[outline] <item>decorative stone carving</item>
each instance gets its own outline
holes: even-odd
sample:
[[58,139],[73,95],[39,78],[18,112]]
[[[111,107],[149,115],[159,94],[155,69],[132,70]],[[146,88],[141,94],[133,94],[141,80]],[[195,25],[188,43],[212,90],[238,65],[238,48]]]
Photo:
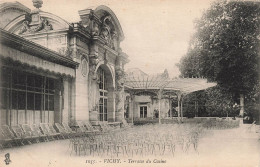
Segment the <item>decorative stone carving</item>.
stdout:
[[87,75],[88,71],[88,64],[86,59],[84,57],[81,62],[81,71],[83,76],[85,77]]
[[63,47],[59,49],[58,52],[59,53],[62,55],[66,56],[67,57],[71,57],[72,59],[73,55],[72,56],[73,52],[73,49],[72,49],[68,47]]
[[118,48],[118,37],[117,33],[115,29],[115,27],[112,21],[112,19],[110,15],[106,15],[108,16],[104,16],[101,20],[102,21],[101,28],[100,37],[101,37],[105,40],[105,44],[111,48],[115,50]]
[[89,74],[92,79],[95,80],[98,78],[96,73],[95,71],[97,66],[99,62],[98,53],[98,46],[95,44],[94,44],[90,46],[89,51],[90,52],[89,57]]
[[116,121],[121,121],[123,119],[124,109],[124,98],[125,100],[124,95],[125,95],[124,90],[124,71],[122,69],[118,68],[116,70],[116,92],[115,90],[116,98]]
[[41,0],[32,0],[33,4],[33,6],[37,8],[38,9],[42,7],[43,1]]
[[89,83],[89,97],[88,95],[89,103],[89,110],[92,111],[98,111],[99,101],[100,97],[99,90],[98,80],[89,79],[88,81]]
[[18,34],[23,34],[25,32],[30,30],[29,23],[28,21],[24,21],[22,26],[19,31]]
[[93,27],[91,32],[92,36],[99,36],[100,30],[99,31],[99,26],[94,20],[93,23]]
[[113,31],[111,36],[112,38],[112,47],[115,51],[118,47],[118,35],[116,31]]
[[42,31],[46,31],[53,30],[53,27],[52,26],[47,19],[40,18],[40,23],[38,25],[34,26],[35,25],[31,26],[30,25],[28,20],[24,21],[22,26],[19,31],[18,34],[31,33],[33,33],[38,32],[44,30]]
[[117,91],[119,91],[123,89],[125,80],[124,78],[124,74],[125,75],[123,70],[121,69],[116,69],[116,87]]

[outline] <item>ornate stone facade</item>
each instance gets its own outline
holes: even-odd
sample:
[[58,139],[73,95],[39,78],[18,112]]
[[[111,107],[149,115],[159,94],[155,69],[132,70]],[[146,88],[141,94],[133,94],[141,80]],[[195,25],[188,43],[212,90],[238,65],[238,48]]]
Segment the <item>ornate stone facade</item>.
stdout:
[[[34,42],[42,46],[41,54],[36,59],[34,50],[28,49],[28,54],[17,52],[19,55],[10,55],[8,50],[16,50],[18,47],[10,49],[3,40],[0,45],[6,50],[0,54],[14,60],[19,59],[20,55],[24,56],[24,60],[28,60],[27,66],[38,66],[42,68],[48,67],[52,73],[59,81],[61,93],[54,102],[56,106],[57,111],[53,118],[59,122],[67,122],[72,123],[78,120],[120,121],[123,117],[124,103],[124,64],[128,62],[127,55],[122,52],[120,48],[120,42],[124,39],[124,35],[118,20],[112,10],[105,6],[100,6],[94,9],[87,9],[79,11],[81,21],[77,23],[69,23],[57,16],[40,10],[42,4],[42,0],[32,0],[36,9],[31,10],[18,3],[5,3],[4,6],[0,6],[0,13],[5,13],[0,16],[0,20],[9,20],[2,23],[0,28],[9,33],[15,34],[32,42],[30,45],[36,45]],[[47,58],[43,60],[48,52],[56,56]],[[70,62],[78,65],[71,67],[67,67]],[[16,17],[9,17],[15,13]],[[71,79],[66,79],[68,75]],[[101,98],[104,103],[100,103]],[[4,120],[7,124],[9,120]],[[59,75],[65,73],[67,75]]]

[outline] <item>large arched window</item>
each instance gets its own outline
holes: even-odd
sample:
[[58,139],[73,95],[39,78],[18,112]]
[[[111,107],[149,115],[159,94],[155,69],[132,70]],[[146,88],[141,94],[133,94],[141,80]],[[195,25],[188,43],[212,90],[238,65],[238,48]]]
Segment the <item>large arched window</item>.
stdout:
[[101,68],[98,69],[99,79],[99,90],[100,94],[99,107],[99,120],[102,121],[107,121],[107,98],[108,100],[107,96],[108,94],[107,85],[107,79],[105,73],[105,71]]

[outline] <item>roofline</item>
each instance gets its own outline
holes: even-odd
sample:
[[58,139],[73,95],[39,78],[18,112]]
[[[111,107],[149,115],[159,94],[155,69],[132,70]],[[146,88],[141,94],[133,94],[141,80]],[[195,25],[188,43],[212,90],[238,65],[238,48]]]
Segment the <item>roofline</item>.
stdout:
[[3,44],[7,45],[7,46],[21,51],[26,53],[31,54],[36,57],[38,57],[45,60],[59,64],[67,67],[74,68],[74,69],[78,68],[79,64],[71,59],[60,54],[36,43],[28,40],[24,38],[4,30],[1,27],[0,29],[0,43]]

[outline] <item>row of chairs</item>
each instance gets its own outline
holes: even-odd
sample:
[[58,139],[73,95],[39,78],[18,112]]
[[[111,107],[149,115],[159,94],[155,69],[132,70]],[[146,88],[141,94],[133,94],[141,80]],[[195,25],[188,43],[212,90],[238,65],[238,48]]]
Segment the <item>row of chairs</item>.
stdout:
[[95,135],[103,133],[107,133],[113,131],[117,130],[116,129],[110,126],[109,126],[107,122],[99,122],[99,124],[96,128],[92,126],[92,124],[88,121],[78,121],[77,120],[76,125],[73,130],[67,123],[61,123],[63,124],[57,123],[53,124],[43,123],[38,124],[40,125],[32,124],[34,125],[25,124],[12,126],[4,125],[0,127],[0,148],[18,146],[28,144],[51,141],[52,140],[72,138],[79,137],[86,137],[91,135]]
[[201,125],[194,125],[190,126],[180,125],[172,125],[168,124],[166,125],[153,125],[135,126],[135,128],[131,128],[126,130],[122,129],[108,133],[102,133],[101,135],[97,135],[89,137],[74,138],[72,139],[69,147],[71,150],[71,155],[73,152],[77,155],[88,155],[105,157],[108,156],[112,158],[114,157],[125,156],[129,157],[138,156],[165,155],[174,156],[176,147],[186,153],[190,150],[190,146],[192,146],[196,153],[197,151],[199,139],[201,137],[203,129]]
[[45,123],[41,123],[38,125],[34,124],[32,125],[26,124],[11,126],[6,125],[2,125],[0,128],[0,148],[18,146],[28,144],[43,142],[45,142],[58,139],[64,139],[79,136],[83,135],[82,134],[72,130],[68,124],[64,123],[60,124],[59,123],[51,124]]
[[207,120],[207,121],[203,123],[203,126],[208,129],[227,129],[238,128],[239,126],[239,120],[215,120],[217,119],[213,120],[213,119],[211,120]]

